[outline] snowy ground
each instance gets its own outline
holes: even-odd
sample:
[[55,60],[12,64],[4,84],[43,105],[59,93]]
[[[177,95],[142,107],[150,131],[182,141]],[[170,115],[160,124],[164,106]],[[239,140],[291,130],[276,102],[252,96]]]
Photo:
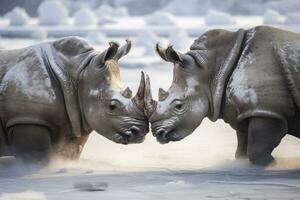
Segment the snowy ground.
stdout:
[[[275,151],[274,155],[278,160],[278,164],[267,169],[261,169],[249,165],[247,161],[234,161],[234,155],[236,144],[235,133],[230,127],[221,121],[213,123],[205,119],[201,126],[190,136],[179,142],[162,145],[158,144],[149,132],[144,144],[124,146],[111,142],[93,132],[78,163],[68,163],[61,161],[54,161],[48,168],[40,169],[36,166],[26,165],[19,163],[12,159],[0,159],[0,200],[23,199],[54,199],[58,200],[65,199],[127,199],[137,200],[156,199],[170,199],[174,200],[181,199],[252,199],[258,200],[267,199],[300,199],[300,140],[292,137],[286,137]],[[135,89],[138,84],[141,69],[149,74],[152,80],[153,96],[157,96],[158,87],[168,88],[171,82],[172,70],[171,64],[162,64],[159,59],[151,57],[140,57],[139,49],[135,49],[130,56],[124,58],[122,64],[121,75],[125,84]],[[78,191],[74,187],[74,183],[83,181],[95,183],[104,181],[108,183],[107,191],[97,192]],[[8,48],[26,46],[37,42],[37,40],[23,39],[1,39],[1,45]],[[138,67],[140,62],[149,62],[143,67]],[[135,63],[135,68],[128,67],[131,63]],[[150,61],[155,61],[153,65]]]

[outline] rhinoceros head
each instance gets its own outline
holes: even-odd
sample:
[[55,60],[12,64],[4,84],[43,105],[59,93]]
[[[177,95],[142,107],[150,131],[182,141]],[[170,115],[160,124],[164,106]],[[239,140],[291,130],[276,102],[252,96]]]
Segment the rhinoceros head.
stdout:
[[193,132],[196,127],[200,124],[205,117],[209,117],[213,122],[219,117],[220,113],[221,101],[223,94],[223,89],[239,54],[240,49],[243,39],[244,31],[232,32],[224,30],[213,30],[207,32],[198,38],[190,48],[190,51],[184,54],[176,51],[170,46],[165,49],[157,45],[156,50],[162,59],[166,61],[174,64],[173,81],[168,91],[164,91],[163,89],[159,89],[159,101],[157,102],[151,98],[150,83],[147,78],[146,83],[144,101],[146,114],[151,123],[152,131],[154,135],[160,143],[166,143],[170,141],[177,141],[182,139]]
[[109,43],[109,48],[102,53],[98,53],[91,59],[90,63],[83,72],[80,92],[85,120],[89,127],[109,139],[115,142],[124,144],[135,143],[139,143],[143,141],[145,136],[148,131],[148,122],[146,117],[143,112],[143,101],[145,82],[144,74],[142,73],[140,84],[136,94],[133,98],[130,88],[123,88],[121,81],[118,61],[120,58],[128,53],[131,47],[131,42],[127,40],[127,44],[120,48],[118,44],[114,42]]
[[209,109],[209,93],[208,80],[207,75],[211,72],[203,66],[199,66],[192,56],[176,52],[170,45],[166,50],[157,45],[156,49],[159,55],[166,61],[174,63],[173,81],[168,91],[164,91],[163,89],[159,88],[159,101],[157,102],[151,98],[150,83],[149,78],[147,77],[144,97],[146,113],[152,125],[152,133],[161,144],[171,141],[177,141],[182,139],[191,133],[201,122],[203,118],[207,116]]

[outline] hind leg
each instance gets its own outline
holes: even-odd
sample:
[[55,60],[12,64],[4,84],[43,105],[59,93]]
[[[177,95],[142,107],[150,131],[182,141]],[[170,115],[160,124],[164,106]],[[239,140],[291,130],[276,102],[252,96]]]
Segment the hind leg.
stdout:
[[251,118],[249,122],[248,133],[248,143],[247,154],[251,163],[259,165],[265,166],[269,164],[274,161],[274,159],[271,154],[275,147],[276,147],[280,144],[281,140],[285,135],[284,124],[281,120],[277,119],[258,117],[260,118]]
[[235,155],[236,160],[237,159],[242,159],[247,157],[247,153],[248,139],[248,133],[246,132],[237,131],[236,134],[237,132],[237,147]]
[[51,135],[49,130],[47,127],[36,125],[16,125],[10,128],[10,133],[9,140],[11,149],[15,156],[27,162],[48,162],[50,158],[52,149],[51,148]]
[[292,135],[298,138],[300,138],[300,111],[297,111],[295,115],[292,119],[289,119],[288,124],[289,133],[288,134]]
[[[5,155],[4,151],[5,153],[4,142],[4,141],[2,137],[1,136],[0,134],[0,157],[4,156]],[[1,135],[1,131],[0,133]]]
[[7,141],[5,140],[4,133],[2,126],[1,127],[2,122],[0,119],[0,157],[5,156],[9,155],[8,154],[6,145]]

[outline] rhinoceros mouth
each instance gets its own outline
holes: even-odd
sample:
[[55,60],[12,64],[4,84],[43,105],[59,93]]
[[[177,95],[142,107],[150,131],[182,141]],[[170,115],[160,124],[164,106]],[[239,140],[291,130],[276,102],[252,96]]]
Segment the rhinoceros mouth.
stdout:
[[183,137],[174,130],[176,129],[172,129],[168,131],[164,130],[166,129],[161,129],[157,131],[156,130],[155,136],[157,141],[161,144],[165,144],[170,142],[171,141],[178,141],[182,139]]
[[145,131],[140,129],[140,128],[136,126],[133,126],[131,127],[125,131],[116,133],[113,140],[117,143],[126,145],[132,143],[141,143],[143,142],[145,138],[145,134],[140,133]]

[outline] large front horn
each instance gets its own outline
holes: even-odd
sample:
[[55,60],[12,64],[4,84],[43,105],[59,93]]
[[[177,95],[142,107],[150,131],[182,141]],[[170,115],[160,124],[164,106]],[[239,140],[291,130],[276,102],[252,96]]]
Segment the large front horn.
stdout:
[[144,97],[144,101],[145,109],[144,111],[147,117],[150,118],[154,111],[155,111],[157,102],[154,99],[153,101],[151,90],[150,80],[148,75],[147,74],[146,81]]
[[141,72],[141,78],[138,90],[136,94],[133,98],[132,100],[135,105],[142,111],[144,110],[144,98],[145,82],[145,77],[144,72]]

